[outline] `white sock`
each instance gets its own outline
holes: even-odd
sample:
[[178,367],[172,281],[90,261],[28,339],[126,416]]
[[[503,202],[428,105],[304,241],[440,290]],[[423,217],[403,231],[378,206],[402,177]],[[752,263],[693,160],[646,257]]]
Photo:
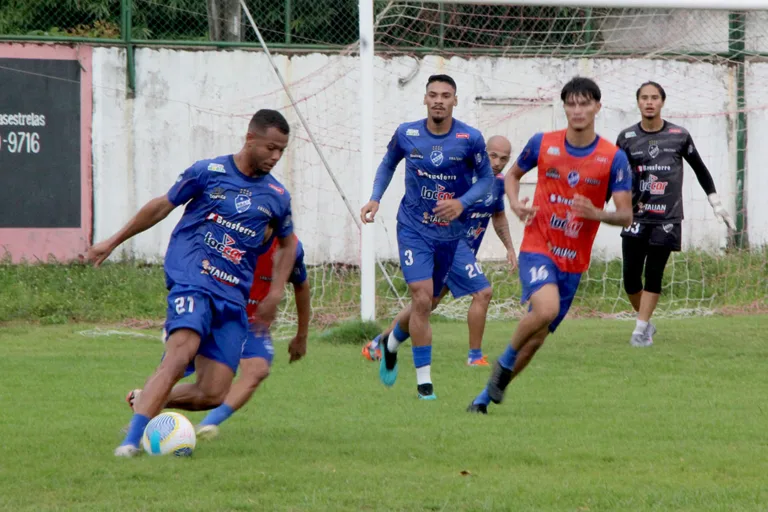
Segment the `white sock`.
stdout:
[[427,365],[417,368],[416,367],[417,385],[431,383],[431,365]]
[[633,334],[643,334],[648,326],[648,322],[637,319],[636,324]]
[[394,335],[394,329],[389,335],[387,343],[387,349],[389,352],[396,353],[401,343],[401,342],[396,339]]

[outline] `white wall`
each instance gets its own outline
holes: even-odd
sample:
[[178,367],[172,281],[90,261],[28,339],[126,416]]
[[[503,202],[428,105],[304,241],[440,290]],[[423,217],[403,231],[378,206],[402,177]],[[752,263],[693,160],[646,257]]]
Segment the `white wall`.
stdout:
[[[94,147],[95,241],[102,240],[118,229],[146,200],[164,193],[183,169],[196,160],[239,150],[249,118],[258,108],[282,108],[294,129],[289,150],[274,173],[292,191],[297,232],[306,244],[309,263],[328,261],[355,263],[359,258],[358,230],[296,117],[262,52],[236,51],[181,51],[162,49],[140,49],[136,51],[137,93],[134,100],[125,96],[125,59],[121,50],[97,47],[94,51]],[[396,57],[376,60],[376,161],[380,159],[397,124],[425,116],[422,100],[426,77],[439,71],[451,74],[459,84],[456,117],[481,128],[487,136],[499,133],[511,136],[515,154],[535,131],[566,126],[558,95],[562,84],[576,74],[595,77],[603,90],[603,109],[598,118],[598,132],[613,141],[620,129],[638,121],[634,98],[636,86],[650,78],[661,82],[667,90],[666,118],[689,128],[729,209],[733,212],[735,183],[735,140],[728,111],[734,109],[733,76],[727,66],[662,60],[460,59]],[[359,194],[358,71],[355,57],[316,55],[275,57],[355,213],[367,198]],[[717,249],[725,245],[725,228],[716,222],[692,171],[686,172],[684,246]],[[382,202],[376,248],[380,258],[396,258],[395,215],[403,189],[403,175],[399,170]],[[161,259],[179,211],[173,217],[126,245],[127,254],[150,260]],[[763,149],[757,141],[768,135],[768,120],[763,109],[750,114],[750,166],[757,170]],[[768,75],[768,65],[750,66],[750,104],[768,105],[768,97],[761,87]],[[618,230],[602,226],[596,242],[596,252],[617,256],[620,246]],[[481,254],[482,258],[502,258],[504,253],[493,232]],[[768,211],[750,203],[750,227],[768,225]],[[522,232],[516,220],[510,221],[517,245]],[[531,183],[522,193],[533,194]]]

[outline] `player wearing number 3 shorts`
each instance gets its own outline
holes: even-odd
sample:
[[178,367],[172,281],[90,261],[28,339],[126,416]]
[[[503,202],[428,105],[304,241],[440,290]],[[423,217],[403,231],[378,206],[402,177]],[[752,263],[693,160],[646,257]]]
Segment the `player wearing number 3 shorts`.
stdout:
[[428,118],[401,124],[393,136],[377,172],[370,201],[360,210],[363,224],[373,222],[379,203],[400,161],[405,159],[405,194],[397,214],[397,236],[401,268],[411,295],[411,306],[398,313],[397,323],[386,341],[381,343],[382,356],[379,371],[380,380],[386,386],[393,386],[397,377],[397,352],[401,343],[411,336],[414,364],[416,368],[418,399],[435,400],[431,376],[432,336],[429,317],[452,265],[458,244],[464,238],[466,229],[466,210],[489,193],[494,180],[482,134],[476,129],[454,118],[452,114],[457,102],[455,81],[448,75],[433,75],[428,78],[424,103],[428,109]]
[[[601,222],[627,227],[632,221],[631,175],[626,154],[610,142],[596,135],[594,125],[595,116],[600,109],[601,91],[591,79],[577,77],[566,84],[560,93],[569,125],[566,130],[533,135],[505,179],[505,188],[512,210],[526,225],[518,260],[523,302],[529,302],[529,310],[519,323],[506,350],[495,363],[487,386],[468,407],[467,411],[485,414],[490,402],[501,403],[508,384],[524,367],[549,334],[554,331],[565,316],[572,302],[582,274],[589,267],[592,245]],[[528,199],[518,200],[520,178],[534,167],[538,167],[538,179],[532,207],[527,205]],[[616,212],[602,210],[609,195],[613,195]]]

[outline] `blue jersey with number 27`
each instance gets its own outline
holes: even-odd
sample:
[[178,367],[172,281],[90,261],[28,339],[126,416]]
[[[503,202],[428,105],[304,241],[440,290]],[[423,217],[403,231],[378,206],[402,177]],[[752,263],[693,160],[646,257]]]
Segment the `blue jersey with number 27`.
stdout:
[[254,177],[245,176],[238,169],[231,154],[209,160],[198,161],[180,175],[167,194],[168,200],[176,206],[187,203],[183,215],[172,234],[165,258],[166,283],[169,290],[174,284],[204,289],[216,297],[245,306],[253,279],[256,260],[269,246],[264,244],[266,228],[271,227],[276,235],[282,238],[291,235],[293,230],[289,192],[270,174]]

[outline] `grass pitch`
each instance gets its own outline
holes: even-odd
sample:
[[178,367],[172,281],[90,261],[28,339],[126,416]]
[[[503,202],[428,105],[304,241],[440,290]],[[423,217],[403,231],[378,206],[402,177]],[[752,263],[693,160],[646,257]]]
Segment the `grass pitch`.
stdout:
[[[705,318],[661,321],[654,348],[634,349],[628,345],[631,322],[599,320],[567,320],[547,343],[526,371],[508,390],[507,400],[484,418],[463,411],[487,380],[488,370],[466,367],[466,326],[459,323],[436,323],[433,373],[437,402],[418,402],[410,350],[403,346],[399,381],[391,390],[379,385],[376,366],[362,360],[358,346],[311,340],[307,360],[288,366],[285,343],[279,343],[272,375],[248,405],[223,425],[220,438],[199,445],[192,459],[155,458],[117,459],[111,455],[131,414],[122,399],[129,389],[140,386],[157,363],[162,350],[157,331],[151,339],[124,336],[86,337],[78,334],[92,325],[31,326],[26,324],[5,325],[0,332],[0,510],[418,510],[709,511],[768,510],[768,380],[766,374],[768,317]],[[490,323],[484,348],[493,359],[500,353],[516,323]],[[198,422],[204,413],[189,413],[190,420]]]

